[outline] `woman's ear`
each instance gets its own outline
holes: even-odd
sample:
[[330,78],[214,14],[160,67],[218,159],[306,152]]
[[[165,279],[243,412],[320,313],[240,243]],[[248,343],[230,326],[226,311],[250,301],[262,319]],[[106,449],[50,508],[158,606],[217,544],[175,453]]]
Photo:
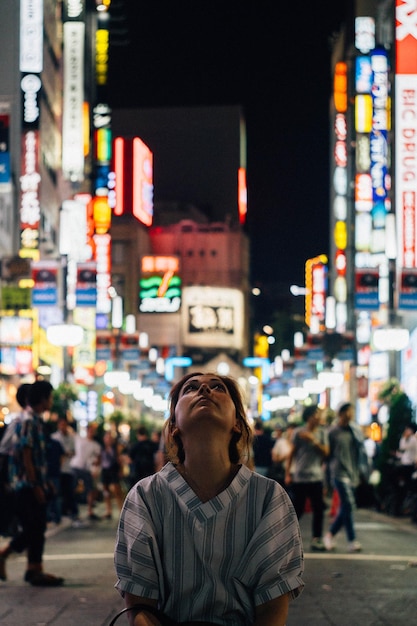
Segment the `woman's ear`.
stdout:
[[179,428],[177,426],[173,425],[171,432],[171,436],[174,437],[178,436],[180,431],[179,432]]
[[234,432],[241,433],[242,431],[241,432],[241,427],[239,423],[237,422],[236,422],[233,427],[232,430]]

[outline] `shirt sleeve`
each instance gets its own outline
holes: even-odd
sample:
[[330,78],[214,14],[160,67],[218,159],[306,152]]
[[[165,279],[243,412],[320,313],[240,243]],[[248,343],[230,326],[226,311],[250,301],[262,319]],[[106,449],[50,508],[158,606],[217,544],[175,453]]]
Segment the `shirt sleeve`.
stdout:
[[298,521],[292,504],[286,492],[279,485],[275,485],[274,493],[267,506],[258,527],[243,556],[238,576],[240,583],[253,590],[253,597],[257,606],[288,593],[291,598],[296,598],[301,592],[304,586],[302,578],[303,572],[303,552],[302,543]]
[[122,595],[126,592],[139,596],[154,599],[159,599],[159,576],[162,570],[160,560],[155,531],[150,513],[138,490],[133,488],[126,498],[120,518],[117,534],[114,560],[117,576],[116,588],[120,591]]

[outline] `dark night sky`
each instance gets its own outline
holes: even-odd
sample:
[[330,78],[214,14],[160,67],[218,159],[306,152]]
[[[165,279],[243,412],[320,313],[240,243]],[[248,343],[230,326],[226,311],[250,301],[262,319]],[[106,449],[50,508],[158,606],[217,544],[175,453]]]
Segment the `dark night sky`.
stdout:
[[[174,3],[163,0],[112,0],[114,11],[123,6],[128,19],[116,24],[120,30],[117,40],[127,40],[127,45],[112,45],[110,61],[110,102],[113,107],[154,107],[214,105],[242,105],[247,125],[248,231],[251,239],[253,283],[303,283],[305,259],[328,251],[329,230],[328,171],[329,154],[328,139],[328,113],[331,83],[330,72],[330,37],[338,29],[344,16],[345,0],[294,0],[280,1],[254,0],[244,3],[240,0],[180,0]],[[128,30],[127,38],[123,30],[126,26]]]

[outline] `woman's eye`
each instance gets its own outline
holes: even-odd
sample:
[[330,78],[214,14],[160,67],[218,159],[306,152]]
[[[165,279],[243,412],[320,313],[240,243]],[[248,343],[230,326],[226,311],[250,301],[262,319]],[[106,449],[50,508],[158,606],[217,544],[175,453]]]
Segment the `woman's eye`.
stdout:
[[225,386],[221,383],[217,383],[213,385],[212,388],[221,391],[226,391],[226,390]]
[[195,390],[197,388],[196,385],[191,383],[192,384],[188,384],[183,387],[182,392],[183,394],[188,392],[191,391]]

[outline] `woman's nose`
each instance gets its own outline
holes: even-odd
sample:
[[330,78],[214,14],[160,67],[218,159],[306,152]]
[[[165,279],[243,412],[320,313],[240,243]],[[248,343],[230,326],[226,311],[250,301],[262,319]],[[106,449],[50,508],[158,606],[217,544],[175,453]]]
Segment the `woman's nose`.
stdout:
[[203,383],[200,385],[199,392],[200,393],[211,393],[211,389],[209,385],[207,383]]

